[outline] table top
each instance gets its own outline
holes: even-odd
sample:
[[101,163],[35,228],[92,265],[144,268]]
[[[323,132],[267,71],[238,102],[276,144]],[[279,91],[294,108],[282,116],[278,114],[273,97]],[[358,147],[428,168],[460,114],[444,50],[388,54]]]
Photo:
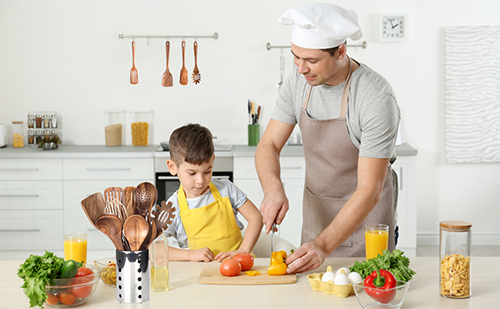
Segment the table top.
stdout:
[[[219,266],[218,262],[203,263],[189,262],[170,262],[170,290],[166,292],[150,292],[150,300],[142,304],[126,304],[117,302],[115,288],[107,286],[100,282],[94,295],[84,304],[78,308],[201,308],[323,308],[361,308],[355,296],[341,298],[318,291],[312,291],[305,274],[299,274],[297,283],[277,285],[205,285],[198,283],[201,270],[205,267]],[[471,257],[471,276],[472,296],[467,299],[449,299],[439,296],[439,259],[435,257],[417,257],[411,259],[410,267],[417,272],[412,281],[403,308],[492,308],[498,304],[500,287],[498,277],[500,273],[500,257]],[[0,308],[29,308],[28,299],[21,290],[22,280],[17,277],[17,270],[22,261],[0,261]],[[357,258],[328,258],[316,272],[324,272],[329,264],[335,270],[339,268],[352,266]],[[268,266],[269,259],[258,258],[254,265]]]

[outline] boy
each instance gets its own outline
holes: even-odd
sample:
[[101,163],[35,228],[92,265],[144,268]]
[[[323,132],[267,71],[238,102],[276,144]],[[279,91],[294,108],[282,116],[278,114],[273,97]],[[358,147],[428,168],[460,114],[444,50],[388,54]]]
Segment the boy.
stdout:
[[[261,213],[242,191],[228,180],[212,179],[212,173],[215,156],[211,132],[206,128],[197,124],[190,124],[174,130],[169,141],[170,160],[166,160],[168,168],[172,175],[177,175],[181,184],[179,189],[168,200],[175,208],[175,217],[165,233],[176,238],[181,249],[171,248],[169,255],[169,260],[207,261],[218,260],[219,262],[240,252],[250,253],[257,241],[263,225]],[[248,222],[245,238],[241,236],[242,223],[238,221],[237,216],[239,211]]]

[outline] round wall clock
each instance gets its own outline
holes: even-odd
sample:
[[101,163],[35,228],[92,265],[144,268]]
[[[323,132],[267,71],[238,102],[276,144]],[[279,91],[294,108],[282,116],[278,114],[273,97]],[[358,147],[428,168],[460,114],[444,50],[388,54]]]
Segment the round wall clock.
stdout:
[[398,42],[407,40],[408,34],[408,19],[406,14],[380,14],[380,41],[385,42]]

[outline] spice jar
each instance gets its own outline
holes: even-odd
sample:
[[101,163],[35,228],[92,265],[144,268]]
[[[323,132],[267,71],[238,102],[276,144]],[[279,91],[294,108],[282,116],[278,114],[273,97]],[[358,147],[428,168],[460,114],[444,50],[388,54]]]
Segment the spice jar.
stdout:
[[33,114],[29,114],[28,117],[28,128],[34,128],[35,116]]
[[38,114],[37,114],[35,119],[36,123],[36,128],[42,128],[42,115]]
[[24,147],[23,126],[23,121],[14,121],[12,122],[13,132],[13,147],[16,148],[20,148]]
[[36,130],[35,133],[35,143],[38,145],[41,141],[42,143],[43,138],[42,134],[42,130]]
[[51,117],[51,128],[57,128],[58,124],[58,115],[56,114],[52,114]]
[[48,114],[46,114],[45,116],[44,114],[43,120],[44,124],[44,128],[50,128],[51,120]]
[[471,262],[470,258],[471,248],[471,223],[463,221],[455,221],[444,221],[440,222],[440,295],[447,298],[467,298],[471,296]]
[[34,130],[28,130],[28,145],[29,145],[33,146],[35,143],[35,139]]

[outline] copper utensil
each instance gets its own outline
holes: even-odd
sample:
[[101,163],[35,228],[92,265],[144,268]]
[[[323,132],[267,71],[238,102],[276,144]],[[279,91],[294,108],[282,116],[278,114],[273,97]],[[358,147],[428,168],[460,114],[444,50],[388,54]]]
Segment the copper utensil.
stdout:
[[104,213],[109,213],[117,215],[123,224],[128,216],[127,212],[124,205],[125,203],[125,199],[124,190],[119,187],[110,187],[104,190],[105,203],[106,205],[104,209]]
[[132,41],[132,48],[133,60],[133,64],[132,68],[130,72],[130,83],[133,84],[138,84],[138,72],[136,67],[135,66],[135,41]]
[[156,187],[152,184],[148,182],[143,182],[137,186],[134,192],[135,204],[135,214],[139,214],[145,218],[152,208],[156,203],[157,197],[157,191]]
[[185,45],[186,45],[185,41],[182,41],[182,53],[183,65],[181,69],[180,76],[180,84],[183,85],[187,85],[188,83],[188,72],[185,66]]
[[169,70],[169,62],[170,46],[170,42],[168,41],[166,41],[166,69],[162,76],[162,81],[161,83],[163,87],[172,87],[173,85],[173,79],[172,75]]
[[96,225],[96,222],[99,217],[103,212],[104,211],[105,203],[102,194],[101,195],[100,191],[89,196],[83,200],[81,201],[81,205],[87,217],[93,226],[98,229]]
[[128,216],[135,214],[134,190],[137,188],[130,186],[123,188],[124,194],[124,198],[125,202],[124,204],[126,212]]
[[172,224],[172,219],[176,216],[172,213],[175,211],[175,207],[172,207],[172,203],[171,202],[165,203],[167,202],[163,201],[159,204],[161,205],[156,205],[156,208],[152,210],[151,214],[155,217],[156,223],[156,230],[157,228],[156,236],[155,238],[159,236],[168,226],[168,225]]
[[126,238],[129,243],[131,251],[138,251],[146,238],[148,234],[149,228],[149,224],[143,216],[139,215],[133,215],[128,217],[123,226],[123,232]]
[[193,71],[192,78],[194,83],[197,84],[201,82],[201,75],[199,74],[199,70],[197,66],[197,56],[198,44],[195,40],[194,45],[194,52],[195,66]]
[[116,215],[110,214],[103,214],[99,216],[96,222],[96,227],[102,232],[108,236],[118,250],[124,251],[124,247],[122,241],[122,224],[120,220]]

